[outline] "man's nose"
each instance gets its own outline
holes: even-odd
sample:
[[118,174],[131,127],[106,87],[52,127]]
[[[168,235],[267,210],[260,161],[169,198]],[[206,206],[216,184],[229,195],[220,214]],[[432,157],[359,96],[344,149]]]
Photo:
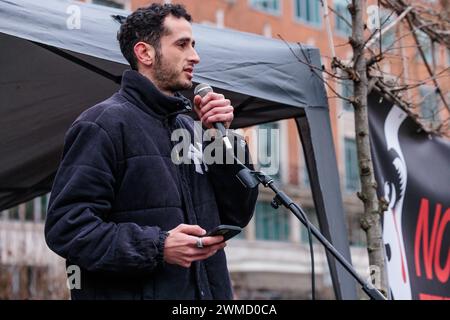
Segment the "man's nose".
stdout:
[[192,63],[197,64],[200,62],[200,58],[197,52],[194,48],[192,48],[192,52],[190,57],[189,59]]

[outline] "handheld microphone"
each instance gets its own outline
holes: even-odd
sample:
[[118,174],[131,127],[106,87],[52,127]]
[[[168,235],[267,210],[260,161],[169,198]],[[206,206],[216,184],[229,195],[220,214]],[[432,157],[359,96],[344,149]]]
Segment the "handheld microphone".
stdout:
[[[223,123],[219,122],[215,122],[213,125],[220,133],[222,137],[222,139],[227,149],[232,149],[232,146],[227,136],[226,135],[226,129],[223,124]],[[194,90],[194,95],[200,95],[202,98],[206,96],[208,92],[213,92],[213,91],[212,87],[207,84],[203,83],[201,83],[196,86]]]

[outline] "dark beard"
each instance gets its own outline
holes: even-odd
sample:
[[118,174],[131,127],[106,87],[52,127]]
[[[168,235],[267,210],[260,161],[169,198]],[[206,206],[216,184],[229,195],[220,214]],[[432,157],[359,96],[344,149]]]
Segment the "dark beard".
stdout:
[[188,84],[184,84],[176,80],[180,77],[180,73],[177,70],[171,69],[168,65],[164,63],[162,55],[156,51],[154,71],[154,78],[157,85],[161,88],[167,91],[174,92],[180,91],[188,89],[192,87],[192,83]]

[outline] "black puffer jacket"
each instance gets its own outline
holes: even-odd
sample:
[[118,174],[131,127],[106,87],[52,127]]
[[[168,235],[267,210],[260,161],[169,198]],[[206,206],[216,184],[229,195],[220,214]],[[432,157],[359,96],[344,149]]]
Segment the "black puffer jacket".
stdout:
[[[67,265],[78,265],[81,269],[81,289],[71,289],[72,299],[231,299],[232,295],[225,255],[223,249],[205,261],[193,263],[190,269],[163,262],[163,247],[167,231],[183,223],[199,225],[207,231],[220,224],[246,225],[251,218],[257,197],[257,190],[244,189],[234,176],[238,168],[235,164],[221,165],[197,166],[193,163],[177,165],[171,160],[171,152],[174,145],[170,135],[177,128],[186,128],[192,133],[194,120],[183,113],[190,108],[190,101],[181,96],[171,97],[164,95],[145,77],[134,71],[125,71],[121,90],[110,98],[87,110],[73,123],[66,135],[63,157],[54,182],[45,227],[46,240],[49,247],[67,260]],[[242,141],[234,147],[244,147]]]

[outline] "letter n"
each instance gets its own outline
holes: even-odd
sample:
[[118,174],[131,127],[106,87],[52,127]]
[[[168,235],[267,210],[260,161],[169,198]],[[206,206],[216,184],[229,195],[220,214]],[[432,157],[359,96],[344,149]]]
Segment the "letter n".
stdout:
[[437,231],[441,213],[442,204],[437,204],[435,212],[431,236],[429,237],[429,200],[422,197],[420,206],[418,219],[416,227],[415,240],[415,262],[416,274],[419,278],[421,275],[420,253],[421,239],[426,276],[428,280],[433,278],[433,257],[435,252]]

